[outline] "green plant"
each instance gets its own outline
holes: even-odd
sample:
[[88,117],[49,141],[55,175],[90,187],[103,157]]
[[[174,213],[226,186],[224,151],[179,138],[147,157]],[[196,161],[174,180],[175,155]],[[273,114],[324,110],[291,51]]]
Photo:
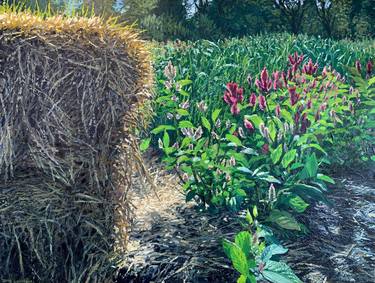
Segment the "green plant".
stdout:
[[294,273],[290,267],[286,263],[279,261],[280,256],[288,252],[288,249],[284,248],[274,237],[272,231],[267,227],[261,224],[256,220],[258,212],[256,206],[253,207],[253,216],[248,209],[246,214],[247,230],[236,234],[234,243],[224,239],[223,244],[224,252],[231,261],[235,270],[241,274],[236,283],[254,283],[260,280],[266,280],[273,283],[298,283],[302,282]]

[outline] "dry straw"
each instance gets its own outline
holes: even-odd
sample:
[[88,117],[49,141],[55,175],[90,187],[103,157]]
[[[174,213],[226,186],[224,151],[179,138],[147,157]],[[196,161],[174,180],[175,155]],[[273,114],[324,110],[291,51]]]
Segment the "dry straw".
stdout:
[[116,262],[125,250],[130,217],[127,193],[131,186],[134,173],[146,174],[137,146],[135,132],[142,120],[145,105],[150,97],[150,89],[152,74],[148,52],[138,35],[132,28],[116,24],[111,20],[106,22],[99,18],[69,18],[61,16],[48,17],[7,9],[0,13],[0,249],[0,282],[23,280],[39,282],[103,282],[111,277],[116,268]]

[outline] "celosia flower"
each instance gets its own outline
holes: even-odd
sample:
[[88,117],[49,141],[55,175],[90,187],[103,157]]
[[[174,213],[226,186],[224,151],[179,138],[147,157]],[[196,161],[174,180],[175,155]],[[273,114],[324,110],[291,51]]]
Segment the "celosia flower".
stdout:
[[244,128],[240,127],[238,129],[239,136],[242,138],[245,138],[245,134],[243,129]]
[[186,182],[189,180],[189,175],[186,173],[185,172],[182,176],[183,181]]
[[235,166],[236,165],[236,161],[234,157],[232,156],[231,155],[229,162],[229,163],[231,166]]
[[271,182],[271,186],[270,184],[268,195],[269,201],[273,201],[276,200],[276,191],[275,187]]
[[272,81],[268,74],[267,68],[265,66],[261,73],[260,80],[256,79],[255,84],[258,88],[260,91],[264,92],[268,92],[271,90],[272,86]]
[[312,75],[316,73],[318,66],[317,64],[313,64],[312,60],[310,58],[308,62],[308,63],[303,66],[302,72],[309,75]]
[[288,88],[288,89],[290,96],[290,100],[291,106],[294,106],[298,101],[300,97],[300,95],[296,93],[296,86],[292,86]]
[[207,111],[208,107],[206,103],[204,102],[206,101],[202,101],[198,103],[197,102],[197,107],[200,111],[205,112]]
[[174,119],[172,118],[174,117],[173,114],[169,113],[166,114],[168,115],[166,115],[168,120]]
[[159,137],[158,142],[158,147],[161,149],[163,149],[163,143],[161,139]]
[[322,78],[325,78],[327,76],[328,70],[327,72],[327,68],[325,65],[322,72]]
[[281,108],[279,104],[278,103],[275,109],[275,115],[278,117],[282,116],[281,115]]
[[178,97],[175,95],[174,94],[171,98],[172,101],[177,102],[178,101]]
[[299,112],[296,112],[294,116],[294,120],[296,127],[298,125],[300,120],[300,116]]
[[249,104],[251,107],[255,106],[257,99],[257,97],[255,93],[252,93],[249,99]]
[[246,119],[244,119],[244,124],[245,128],[251,132],[255,131],[254,130],[254,127],[252,123]]
[[260,95],[258,99],[259,101],[259,107],[263,112],[266,108],[266,98],[262,95]]
[[222,127],[221,126],[221,122],[220,118],[218,118],[215,123],[215,127],[218,128]]
[[190,105],[189,101],[186,101],[182,103],[178,106],[183,109],[187,109],[191,106]]
[[288,82],[287,77],[284,71],[281,73],[281,76],[284,83],[284,87],[287,87]]
[[292,65],[292,66],[301,64],[304,58],[304,55],[303,54],[299,55],[298,54],[296,51],[293,55],[289,55],[288,57],[290,65]]
[[361,64],[359,60],[356,60],[355,65],[356,68],[359,73],[361,73],[362,69],[362,68]]
[[307,102],[306,108],[309,109],[313,108],[312,107],[312,101],[310,98]]
[[227,104],[231,106],[234,104],[236,104],[243,101],[244,97],[243,96],[243,88],[239,88],[237,83],[228,83],[226,87],[226,90],[224,94],[224,100]]
[[171,81],[173,81],[176,76],[176,69],[173,65],[171,61],[170,60],[164,70],[164,75]]
[[172,147],[176,149],[180,148],[179,147],[179,143],[177,142],[175,142]]
[[236,103],[232,105],[230,109],[230,110],[232,114],[233,115],[237,115],[241,112],[240,111],[238,107],[238,104]]
[[249,74],[247,78],[247,81],[250,88],[252,85],[252,78],[250,74]]
[[315,115],[315,121],[321,120],[320,119],[320,110],[318,110]]
[[273,76],[273,86],[274,90],[278,90],[277,89],[282,87],[282,83],[280,81],[280,75],[279,71],[275,71],[277,72],[274,72],[272,76]]
[[229,129],[230,128],[232,124],[230,120],[227,120],[225,126],[226,124],[226,128]]
[[373,64],[371,60],[368,60],[366,67],[366,71],[368,76],[370,76],[372,74],[373,68]]
[[193,136],[193,139],[196,140],[200,139],[202,137],[203,131],[202,127],[200,125],[195,132]]
[[268,154],[269,152],[269,145],[268,144],[264,144],[262,147],[262,153],[264,154]]

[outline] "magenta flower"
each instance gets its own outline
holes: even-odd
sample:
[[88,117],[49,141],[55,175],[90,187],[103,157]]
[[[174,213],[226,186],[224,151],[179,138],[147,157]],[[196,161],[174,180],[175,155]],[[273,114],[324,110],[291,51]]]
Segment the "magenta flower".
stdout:
[[292,86],[288,88],[289,93],[290,97],[290,100],[291,106],[294,106],[298,101],[300,97],[300,95],[296,93],[296,86]]
[[320,115],[320,110],[318,110],[315,115],[315,121],[316,121],[320,120],[321,116]]
[[277,71],[275,72],[274,72],[272,76],[273,76],[273,89],[276,90],[277,90],[277,89],[282,87],[282,82],[280,80],[280,73],[281,72]]
[[293,65],[297,65],[297,66],[301,64],[304,58],[304,55],[303,54],[299,55],[298,54],[296,51],[293,55],[289,55],[288,57],[290,65],[295,66]]
[[324,66],[322,73],[322,78],[325,78],[327,75],[328,71],[326,66]]
[[240,111],[238,107],[238,104],[236,103],[232,105],[230,109],[230,110],[232,114],[233,115],[237,115],[241,112]]
[[260,91],[265,92],[269,92],[271,89],[272,85],[272,81],[268,74],[266,67],[264,67],[263,71],[262,69],[260,80],[256,79],[255,84],[257,86]]
[[244,119],[244,124],[245,128],[249,130],[251,132],[255,131],[254,130],[254,127],[252,123],[246,119]]
[[249,100],[249,104],[251,107],[255,106],[257,99],[257,97],[255,93],[252,93]]
[[316,73],[318,66],[317,64],[313,64],[312,60],[310,58],[308,62],[308,63],[303,66],[302,72],[309,75],[312,75]]
[[368,75],[372,75],[371,74],[373,70],[373,64],[371,60],[370,59],[367,63],[366,67],[366,71]]
[[281,76],[284,83],[284,86],[287,87],[288,81],[287,77],[284,71],[281,73]]
[[264,154],[268,154],[269,152],[269,145],[268,144],[264,144],[262,147],[262,153]]
[[243,88],[239,88],[237,83],[228,83],[226,87],[226,90],[223,97],[225,102],[229,105],[237,104],[238,102],[242,102],[244,98],[243,95]]
[[307,115],[305,112],[302,117],[301,127],[300,132],[302,133],[306,133],[308,127],[310,127],[311,123],[307,117]]
[[307,106],[306,104],[307,109],[311,109],[312,107],[312,101],[310,98],[307,102]]
[[279,104],[278,103],[275,109],[275,115],[278,117],[282,116],[281,115],[281,109]]
[[358,60],[356,60],[355,65],[356,68],[359,73],[361,73],[362,68],[361,65],[360,61]]
[[261,95],[259,95],[259,107],[263,112],[266,108],[266,100],[265,96]]
[[296,127],[298,125],[300,120],[300,115],[298,111],[297,114],[296,112],[294,116],[294,120]]

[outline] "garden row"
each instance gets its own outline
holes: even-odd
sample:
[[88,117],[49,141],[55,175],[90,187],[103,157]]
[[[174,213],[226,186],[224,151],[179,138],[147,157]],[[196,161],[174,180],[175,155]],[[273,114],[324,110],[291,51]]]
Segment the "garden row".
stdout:
[[[167,169],[174,170],[186,191],[186,200],[195,200],[201,209],[215,212],[225,209],[243,211],[245,230],[236,235],[235,242],[223,241],[225,252],[240,275],[238,282],[254,282],[265,279],[271,282],[300,282],[289,267],[278,259],[287,251],[276,238],[287,233],[298,235],[308,232],[308,228],[297,220],[314,202],[330,202],[325,196],[329,184],[334,184],[334,180],[326,173],[330,163],[338,160],[344,149],[357,156],[362,165],[371,165],[375,160],[374,150],[375,102],[375,81],[372,62],[369,55],[360,51],[361,43],[346,46],[346,50],[330,51],[333,47],[324,53],[317,47],[309,48],[313,41],[297,41],[286,34],[274,39],[234,40],[217,44],[201,41],[201,47],[180,44],[177,50],[167,45],[164,65],[159,60],[158,80],[158,95],[155,106],[157,118],[150,137],[141,144],[141,149],[146,150],[150,144],[155,144],[160,150]],[[287,57],[286,53],[299,47],[310,51],[306,56],[296,52]],[[263,44],[263,50],[249,48],[255,46]],[[278,57],[271,53],[281,51]],[[354,60],[356,55],[363,60]],[[289,38],[293,41],[282,40]]]

